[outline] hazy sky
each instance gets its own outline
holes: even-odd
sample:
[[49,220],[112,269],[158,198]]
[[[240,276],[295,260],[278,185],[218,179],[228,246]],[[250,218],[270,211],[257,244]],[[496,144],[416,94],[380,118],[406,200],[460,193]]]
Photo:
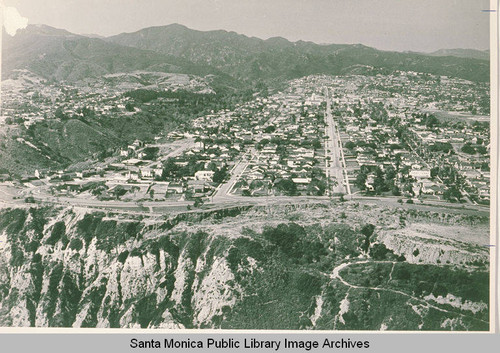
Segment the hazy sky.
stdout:
[[145,27],[179,23],[198,30],[224,29],[264,39],[275,36],[281,36],[293,41],[301,39],[322,43],[359,43],[385,50],[433,51],[442,48],[464,48],[487,49],[489,45],[489,14],[480,10],[489,9],[489,0],[4,0],[5,6],[15,6],[23,17],[27,17],[31,24],[45,24],[80,34],[97,34],[106,36],[126,32],[132,32]]

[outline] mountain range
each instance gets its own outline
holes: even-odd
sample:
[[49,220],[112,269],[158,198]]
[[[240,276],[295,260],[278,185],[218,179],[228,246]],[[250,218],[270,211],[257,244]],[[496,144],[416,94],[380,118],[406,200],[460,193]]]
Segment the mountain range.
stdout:
[[73,34],[67,31],[43,25],[30,25],[12,37],[4,34],[3,57],[3,77],[8,79],[14,70],[27,69],[47,79],[74,81],[107,74],[140,70],[159,72],[186,73],[204,76],[211,74],[222,80],[225,85],[233,87],[249,83],[289,79],[311,74],[337,74],[360,73],[372,74],[402,70],[423,72],[485,82],[489,80],[489,61],[456,51],[427,54],[382,51],[359,44],[333,44],[323,45],[303,41],[291,42],[286,39],[277,37],[264,40],[222,30],[204,32],[193,30],[178,24],[165,26],[146,28],[133,33],[125,33],[105,38]]
[[427,55],[440,56],[452,56],[466,58],[471,58],[483,60],[489,60],[490,56],[490,51],[488,50],[465,49],[460,48],[454,49],[441,49],[433,52]]

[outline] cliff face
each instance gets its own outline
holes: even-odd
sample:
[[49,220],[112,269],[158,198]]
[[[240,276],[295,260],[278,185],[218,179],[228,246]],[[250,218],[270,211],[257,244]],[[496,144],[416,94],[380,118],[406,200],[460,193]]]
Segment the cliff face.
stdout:
[[234,281],[234,276],[225,258],[228,248],[227,240],[200,233],[171,237],[140,222],[120,221],[106,218],[103,214],[89,214],[38,209],[24,210],[19,209],[3,214],[0,253],[0,326],[12,326],[117,327],[145,327],[156,328],[211,327],[215,318],[234,304],[241,290]]
[[465,244],[456,241],[439,239],[425,234],[415,235],[409,235],[402,232],[388,232],[378,237],[379,241],[383,242],[387,248],[392,250],[396,254],[404,256],[409,263],[438,264],[447,264],[460,265],[476,263],[485,264],[489,262],[489,253],[486,247],[482,249]]
[[[379,208],[366,210],[361,220],[356,205],[304,206],[293,222],[286,220],[291,209],[276,207],[272,210],[255,208],[239,208],[180,214],[169,218],[143,218],[139,216],[123,216],[66,208],[9,209],[0,212],[0,326],[17,327],[184,328],[370,330],[488,330],[489,281],[487,249],[480,244],[484,235],[469,240],[470,234],[480,234],[484,229],[466,219],[436,220],[422,212],[420,224],[414,216],[407,223],[388,221]],[[331,216],[346,215],[336,222]]]

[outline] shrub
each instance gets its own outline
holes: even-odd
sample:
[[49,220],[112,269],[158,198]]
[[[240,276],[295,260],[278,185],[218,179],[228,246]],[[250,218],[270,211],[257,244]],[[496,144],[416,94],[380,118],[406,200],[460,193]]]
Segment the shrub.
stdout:
[[79,251],[83,248],[83,244],[82,240],[77,238],[73,238],[70,242],[69,244],[69,248],[73,250]]
[[61,237],[65,236],[66,228],[64,222],[60,221],[60,222],[55,223],[50,236],[47,240],[46,243],[49,245],[55,245],[61,238]]
[[129,252],[130,251],[126,250],[124,251],[118,255],[118,261],[122,263],[123,265],[124,263],[128,257],[129,256]]

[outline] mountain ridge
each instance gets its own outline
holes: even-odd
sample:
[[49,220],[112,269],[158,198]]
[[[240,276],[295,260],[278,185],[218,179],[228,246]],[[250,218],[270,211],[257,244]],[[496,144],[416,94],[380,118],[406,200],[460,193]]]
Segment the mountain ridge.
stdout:
[[243,84],[250,84],[261,81],[285,80],[313,74],[349,74],[349,67],[363,66],[372,67],[371,74],[384,73],[395,71],[415,71],[485,82],[489,81],[489,61],[472,58],[383,51],[360,44],[319,44],[303,41],[292,42],[280,37],[261,39],[223,30],[205,31],[193,30],[179,24],[149,27],[135,32],[102,38],[88,37],[44,25],[30,25],[12,37],[4,36],[4,78],[16,69],[27,69],[48,79],[75,81],[89,77],[95,77],[113,73],[140,70],[148,70],[177,73],[226,75],[228,79],[239,81]]
[[223,76],[225,75],[207,66],[201,67],[186,60],[168,56],[148,50],[142,50],[104,41],[104,39],[74,34],[67,31],[43,25],[30,25],[25,29],[21,30],[14,36],[4,36],[2,72],[5,79],[13,75],[16,70],[26,69],[49,80],[55,80],[76,81],[88,78],[100,77],[109,74],[142,70],[157,72],[182,73],[204,75],[212,74]]
[[471,49],[463,48],[454,48],[452,49],[440,49],[436,51],[430,53],[427,55],[436,56],[452,56],[466,58],[470,58],[484,60],[489,60],[490,56],[490,49],[484,50]]

